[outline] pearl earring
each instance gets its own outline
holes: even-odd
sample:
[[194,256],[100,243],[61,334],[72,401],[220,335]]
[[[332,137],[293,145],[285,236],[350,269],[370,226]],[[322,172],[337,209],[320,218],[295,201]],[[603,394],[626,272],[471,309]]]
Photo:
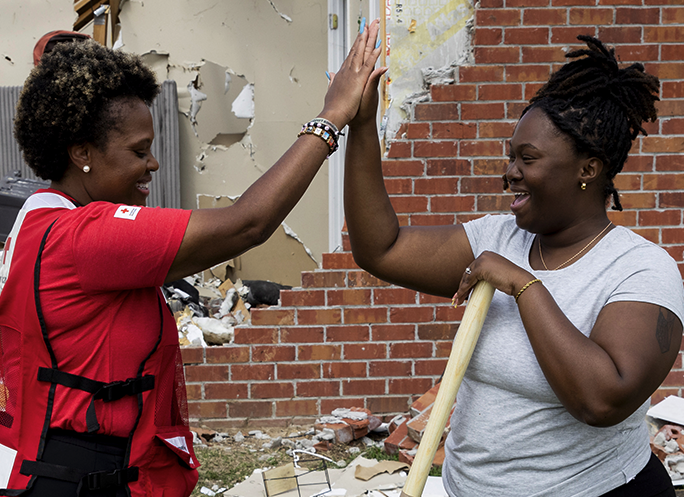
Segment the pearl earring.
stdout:
[[585,184],[587,183],[583,182],[581,184],[581,188],[582,190],[586,190],[587,185]]
[[90,171],[90,167],[89,165],[85,165],[83,168],[83,172],[86,173],[88,173]]

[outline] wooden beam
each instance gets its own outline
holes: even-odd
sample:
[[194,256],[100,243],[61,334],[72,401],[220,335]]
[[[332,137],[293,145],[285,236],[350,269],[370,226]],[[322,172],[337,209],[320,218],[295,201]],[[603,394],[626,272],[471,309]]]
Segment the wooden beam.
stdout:
[[101,45],[106,46],[107,28],[107,22],[109,9],[107,9],[104,14],[100,16],[94,17],[93,35],[93,39]]
[[119,22],[120,4],[120,0],[110,0],[109,5],[110,3],[111,35],[111,46],[113,46],[117,39],[119,34]]

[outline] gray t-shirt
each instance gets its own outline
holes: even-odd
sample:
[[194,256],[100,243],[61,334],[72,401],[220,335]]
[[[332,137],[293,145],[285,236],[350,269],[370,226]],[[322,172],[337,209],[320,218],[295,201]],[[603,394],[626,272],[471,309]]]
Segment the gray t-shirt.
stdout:
[[[446,446],[447,455],[443,469],[444,484],[450,496],[463,497],[505,496],[510,497],[590,497],[599,496],[632,479],[646,464],[650,456],[649,440],[644,418],[649,405],[648,401],[627,419],[615,426],[598,428],[581,423],[567,412],[548,384],[532,350],[513,297],[496,291],[478,342],[459,391]],[[475,257],[487,250],[501,255],[540,278],[568,319],[588,337],[600,311],[606,304],[618,301],[635,301],[651,303],[668,308],[684,322],[684,287],[675,261],[661,248],[623,227],[615,227],[587,253],[571,265],[556,271],[533,270],[528,263],[534,235],[518,228],[512,215],[498,215],[486,217],[464,224]]]

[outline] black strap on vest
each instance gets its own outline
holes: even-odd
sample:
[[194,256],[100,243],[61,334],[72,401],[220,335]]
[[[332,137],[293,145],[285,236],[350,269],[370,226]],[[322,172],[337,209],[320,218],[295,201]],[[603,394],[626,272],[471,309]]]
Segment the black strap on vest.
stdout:
[[44,368],[40,367],[38,373],[38,381],[46,382],[84,391],[93,394],[92,398],[86,413],[86,420],[88,433],[98,432],[100,426],[96,416],[94,401],[99,400],[106,402],[118,400],[126,396],[134,396],[145,391],[152,390],[154,386],[155,375],[147,375],[139,377],[130,378],[124,381],[118,381],[107,383],[93,380],[86,377],[72,374],[53,368]]
[[100,471],[89,473],[84,475],[83,472],[71,467],[36,461],[32,461],[24,460],[19,473],[26,475],[32,475],[40,477],[45,477],[75,483],[79,483],[79,488],[87,489],[91,491],[117,487],[138,480],[139,470],[137,467],[132,467],[110,471]]

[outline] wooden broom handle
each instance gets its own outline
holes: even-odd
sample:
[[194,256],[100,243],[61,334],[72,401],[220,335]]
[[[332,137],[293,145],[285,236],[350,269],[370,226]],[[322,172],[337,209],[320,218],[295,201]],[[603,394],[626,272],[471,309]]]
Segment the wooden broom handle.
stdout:
[[408,476],[401,493],[401,497],[421,497],[428,475],[458,391],[476,344],[494,293],[493,285],[481,280],[474,287],[453,343],[452,348],[430,416]]

